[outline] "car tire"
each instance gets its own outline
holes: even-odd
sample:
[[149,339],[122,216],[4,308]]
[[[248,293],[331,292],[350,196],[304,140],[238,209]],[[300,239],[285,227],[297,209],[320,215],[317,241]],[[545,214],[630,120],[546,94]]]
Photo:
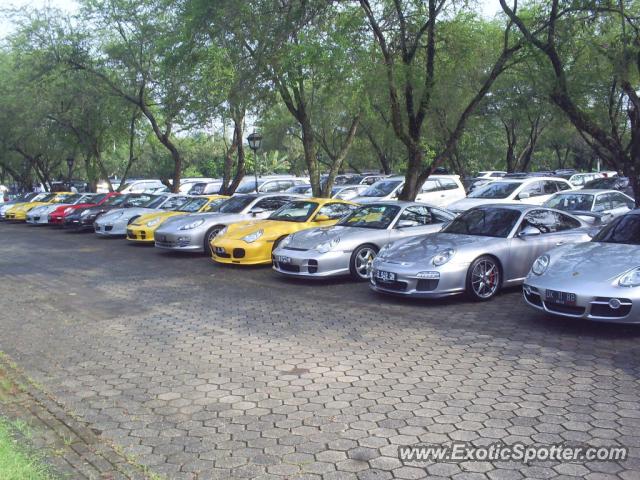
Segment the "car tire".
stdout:
[[371,265],[377,254],[379,249],[375,245],[369,244],[363,244],[356,248],[351,255],[349,267],[351,277],[357,281],[368,281],[371,269]]
[[502,282],[502,269],[500,263],[496,258],[489,255],[483,255],[474,260],[468,269],[466,281],[466,293],[468,297],[475,301],[487,301],[492,299],[500,290]]
[[213,239],[224,227],[224,225],[217,225],[210,228],[206,233],[204,238],[204,242],[203,246],[205,254],[211,256],[212,252],[210,243]]

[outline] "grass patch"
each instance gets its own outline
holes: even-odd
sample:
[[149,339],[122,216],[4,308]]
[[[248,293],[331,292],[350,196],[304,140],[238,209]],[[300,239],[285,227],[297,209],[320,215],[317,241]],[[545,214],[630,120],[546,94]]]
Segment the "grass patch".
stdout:
[[27,453],[26,449],[16,440],[14,433],[16,430],[21,431],[24,429],[24,425],[15,425],[11,424],[5,420],[0,419],[0,479],[5,480],[51,480],[54,478],[50,473],[47,467],[37,456]]

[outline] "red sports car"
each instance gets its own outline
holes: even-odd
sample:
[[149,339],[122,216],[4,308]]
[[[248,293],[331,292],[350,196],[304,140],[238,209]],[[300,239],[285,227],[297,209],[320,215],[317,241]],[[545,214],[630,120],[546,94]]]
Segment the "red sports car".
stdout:
[[112,197],[120,194],[117,192],[111,192],[109,193],[99,194],[92,197],[89,202],[80,204],[66,205],[61,206],[48,215],[48,223],[51,225],[63,225],[66,216],[80,209],[85,209],[101,205]]

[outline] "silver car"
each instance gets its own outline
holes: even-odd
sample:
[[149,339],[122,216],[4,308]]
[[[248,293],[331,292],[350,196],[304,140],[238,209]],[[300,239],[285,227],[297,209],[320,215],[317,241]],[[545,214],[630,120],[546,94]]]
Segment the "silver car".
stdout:
[[258,194],[236,195],[227,200],[220,205],[217,212],[211,213],[196,213],[167,219],[154,233],[155,246],[162,249],[178,251],[210,253],[210,242],[218,233],[221,229],[232,223],[255,218],[261,219],[267,217],[273,212],[294,199],[301,196],[284,193],[274,193],[272,194]]
[[608,322],[627,323],[640,323],[640,210],[635,210],[620,217],[602,229],[591,242],[564,246],[545,253],[536,260],[524,283],[523,292],[525,300],[531,306],[555,315]]
[[192,198],[188,195],[174,194],[163,194],[140,207],[120,208],[109,211],[97,218],[94,223],[94,229],[95,233],[101,236],[109,236],[114,237],[127,235],[127,225],[142,215],[155,212],[162,210],[167,211],[177,209]]
[[621,192],[614,190],[581,189],[583,190],[567,191],[558,193],[545,202],[544,206],[561,210],[568,212],[592,224],[605,224],[635,208],[635,202],[632,198]]
[[312,278],[324,278],[333,276],[350,275],[357,280],[365,280],[369,278],[371,265],[380,248],[391,241],[438,231],[456,216],[442,209],[423,204],[412,202],[389,201],[369,204],[356,210],[333,226],[310,229],[295,233],[285,238],[273,252],[273,269],[282,274],[292,276],[302,276]]
[[583,242],[591,240],[590,230],[585,222],[564,212],[539,206],[520,204],[494,204],[473,208],[463,213],[447,226],[442,232],[391,243],[381,250],[372,265],[371,288],[376,291],[391,294],[431,298],[436,298],[465,292],[474,300],[489,300],[499,292],[500,288],[522,284],[535,259],[543,253],[561,244]]

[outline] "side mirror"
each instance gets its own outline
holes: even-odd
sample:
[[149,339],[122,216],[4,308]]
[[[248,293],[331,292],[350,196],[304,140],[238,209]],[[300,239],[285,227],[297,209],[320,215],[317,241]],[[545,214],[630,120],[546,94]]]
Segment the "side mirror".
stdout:
[[255,217],[255,216],[265,213],[265,210],[261,208],[255,208],[249,211],[250,214]]
[[419,223],[413,220],[399,220],[396,226],[397,229],[414,227],[419,225]]
[[522,238],[541,235],[541,231],[537,228],[532,226],[527,226],[517,235]]
[[530,198],[530,193],[526,192],[523,192],[519,194],[518,199],[521,200],[527,199]]
[[330,221],[331,219],[329,216],[320,214],[316,216],[314,220],[316,222],[321,222]]

